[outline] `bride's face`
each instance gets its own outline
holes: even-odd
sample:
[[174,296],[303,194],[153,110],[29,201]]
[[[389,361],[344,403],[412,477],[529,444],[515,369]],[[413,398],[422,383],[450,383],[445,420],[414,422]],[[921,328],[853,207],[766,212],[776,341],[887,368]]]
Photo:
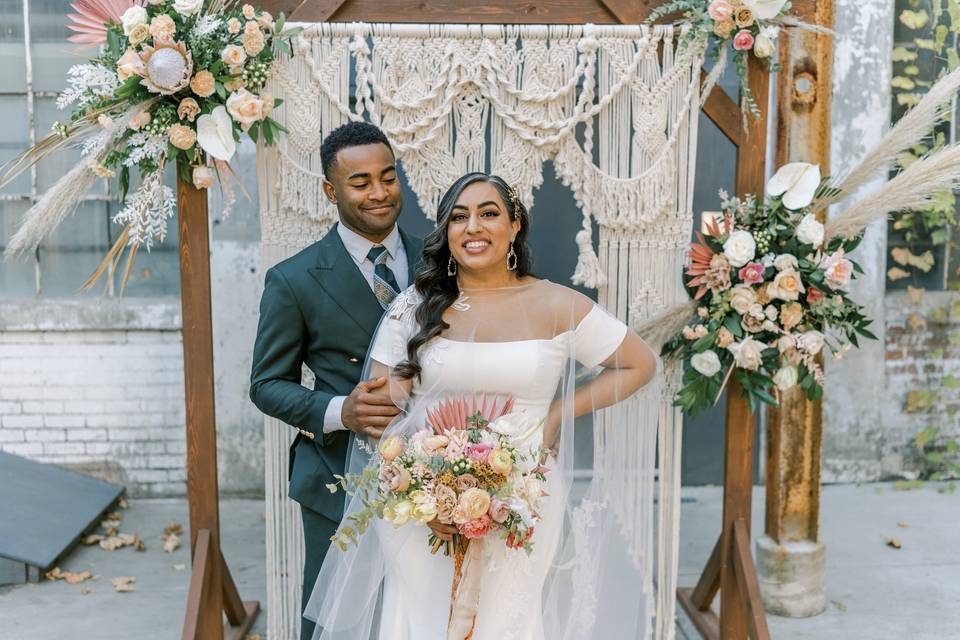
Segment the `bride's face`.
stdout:
[[452,210],[447,228],[447,242],[454,259],[461,268],[476,272],[507,270],[507,255],[510,245],[520,228],[520,221],[511,221],[507,206],[494,185],[486,182],[478,182],[465,187]]

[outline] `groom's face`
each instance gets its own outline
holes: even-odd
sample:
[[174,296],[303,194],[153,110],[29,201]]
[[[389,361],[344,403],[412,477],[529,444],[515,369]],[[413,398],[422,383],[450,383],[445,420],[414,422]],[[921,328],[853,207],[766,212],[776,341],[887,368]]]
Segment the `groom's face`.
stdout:
[[341,223],[373,242],[380,242],[391,232],[402,209],[402,194],[393,153],[387,146],[378,143],[341,148],[337,153],[335,161],[324,183],[325,194],[337,206]]

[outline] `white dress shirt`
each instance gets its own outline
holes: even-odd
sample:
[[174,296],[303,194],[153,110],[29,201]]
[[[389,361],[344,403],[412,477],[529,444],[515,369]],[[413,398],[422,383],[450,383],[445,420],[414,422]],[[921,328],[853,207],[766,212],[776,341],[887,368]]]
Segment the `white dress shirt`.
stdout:
[[[336,228],[344,246],[373,292],[374,264],[367,256],[370,250],[376,244],[358,234],[341,223]],[[401,292],[409,286],[408,270],[408,262],[404,246],[397,225],[382,242],[388,254],[386,265],[393,273]],[[346,396],[335,396],[330,401],[324,415],[323,432],[327,433],[346,429],[342,422],[342,409]]]

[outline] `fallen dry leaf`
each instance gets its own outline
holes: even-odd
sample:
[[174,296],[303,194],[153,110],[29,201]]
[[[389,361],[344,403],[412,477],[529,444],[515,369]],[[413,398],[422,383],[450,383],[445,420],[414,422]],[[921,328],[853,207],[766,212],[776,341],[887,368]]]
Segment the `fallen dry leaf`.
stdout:
[[184,571],[187,565],[183,564],[176,564],[172,566],[175,571]]
[[82,542],[86,545],[91,545],[95,544],[104,539],[104,536],[100,534],[89,534],[83,538]]
[[122,576],[111,579],[111,583],[115,588],[117,592],[125,593],[134,591],[133,583],[135,582],[136,578],[131,576]]
[[116,521],[118,522],[123,520],[124,514],[118,511],[106,514],[105,519],[111,521]]
[[171,522],[164,530],[164,535],[182,535],[183,531],[183,527],[182,524],[175,522]]
[[847,607],[843,602],[834,600],[830,602],[841,612],[845,612],[847,611]]
[[92,592],[92,589],[88,587],[83,587],[80,591],[81,595],[86,595]]
[[46,573],[45,576],[47,580],[57,580],[62,578],[62,573],[59,567],[55,567]]
[[887,538],[886,541],[887,546],[889,546],[895,549],[902,549],[902,543],[896,538]]
[[135,542],[134,545],[135,549],[139,552],[147,551],[146,550],[146,546],[143,540],[138,537]]
[[166,553],[171,553],[181,546],[182,542],[179,536],[171,533],[161,537],[164,542],[163,548]]
[[910,525],[906,522],[898,522],[897,525],[898,527],[903,528],[909,528]]
[[99,542],[100,547],[105,550],[112,551],[122,547],[126,544],[123,539],[118,536],[111,536],[104,539]]
[[54,581],[62,579],[69,584],[78,584],[92,578],[92,575],[90,571],[76,572],[62,571],[59,567],[55,567],[54,569],[46,573],[45,576],[48,580]]

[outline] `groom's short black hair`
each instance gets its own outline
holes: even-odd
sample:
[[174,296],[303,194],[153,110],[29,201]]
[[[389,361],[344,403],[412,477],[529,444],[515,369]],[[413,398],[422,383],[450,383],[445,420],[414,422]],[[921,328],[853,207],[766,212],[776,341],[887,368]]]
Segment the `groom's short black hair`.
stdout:
[[376,126],[366,122],[356,122],[352,121],[337,128],[330,132],[323,141],[320,148],[322,169],[325,176],[329,176],[329,172],[336,160],[336,154],[343,148],[381,143],[393,152],[392,146],[383,131]]

